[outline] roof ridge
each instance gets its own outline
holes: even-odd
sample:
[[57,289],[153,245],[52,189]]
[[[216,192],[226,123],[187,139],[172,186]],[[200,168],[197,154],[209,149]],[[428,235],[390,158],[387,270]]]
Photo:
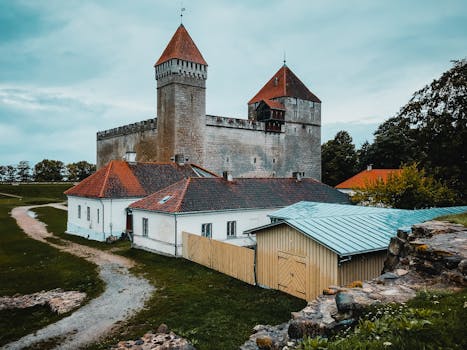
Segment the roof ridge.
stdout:
[[106,188],[106,184],[108,180],[109,174],[110,176],[110,171],[112,167],[114,160],[111,160],[108,164],[108,168],[104,178],[103,184],[100,192],[99,193],[98,197],[100,198],[104,197],[104,189]]
[[185,180],[187,180],[185,184],[185,186],[182,191],[179,201],[174,211],[177,212],[180,210],[183,200],[184,197],[187,191],[188,187],[191,182],[192,177],[190,177]]

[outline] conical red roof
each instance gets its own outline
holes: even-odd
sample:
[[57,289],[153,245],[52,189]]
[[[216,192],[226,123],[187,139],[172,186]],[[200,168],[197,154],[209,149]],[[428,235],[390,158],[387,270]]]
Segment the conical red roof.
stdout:
[[294,97],[319,103],[321,102],[319,98],[311,92],[289,68],[284,64],[278,71],[248,103],[251,104],[263,100],[267,100],[280,97]]
[[207,65],[207,63],[198,49],[185,27],[181,24],[178,28],[159,59],[155,64],[155,66],[163,63],[171,59],[179,59],[204,65]]

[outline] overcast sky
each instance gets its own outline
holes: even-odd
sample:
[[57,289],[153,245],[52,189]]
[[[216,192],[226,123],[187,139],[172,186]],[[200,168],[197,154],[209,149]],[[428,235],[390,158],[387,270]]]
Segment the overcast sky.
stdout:
[[[366,139],[370,140],[377,125],[395,114],[414,92],[438,77],[451,66],[450,60],[467,57],[467,1],[434,0],[348,1],[311,0],[253,1],[185,0],[183,22],[209,65],[207,85],[207,114],[246,118],[248,101],[273,75],[281,67],[285,50],[288,66],[322,101],[323,141],[333,137],[338,130],[348,130],[358,146]],[[180,23],[180,1],[158,0],[108,1],[37,1],[1,0],[0,5],[0,164],[16,164],[21,160],[28,160],[32,164],[45,158],[69,162],[83,160],[95,162],[95,135],[97,131],[150,118],[155,115],[155,85],[153,66]]]

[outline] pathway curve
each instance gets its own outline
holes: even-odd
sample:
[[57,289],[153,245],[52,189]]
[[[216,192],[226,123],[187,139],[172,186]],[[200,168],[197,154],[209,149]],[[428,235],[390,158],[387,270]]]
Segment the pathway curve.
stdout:
[[[99,266],[99,276],[106,284],[105,292],[67,317],[36,332],[4,346],[4,349],[22,349],[51,338],[60,338],[64,339],[57,348],[62,349],[77,349],[94,342],[109,332],[116,323],[126,319],[144,307],[144,303],[148,300],[155,288],[146,279],[132,275],[128,269],[135,265],[134,261],[126,258],[93,248],[70,242],[65,245],[56,245],[44,239],[53,235],[47,231],[45,224],[28,215],[28,211],[36,206],[24,206],[15,208],[11,212],[12,217],[16,219],[19,226],[31,238],[44,242],[58,249],[83,258]],[[55,204],[53,206],[60,209],[66,209],[66,207]]]

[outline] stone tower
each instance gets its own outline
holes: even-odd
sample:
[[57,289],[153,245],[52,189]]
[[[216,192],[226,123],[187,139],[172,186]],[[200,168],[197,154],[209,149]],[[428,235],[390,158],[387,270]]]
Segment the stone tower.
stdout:
[[173,157],[182,155],[191,162],[202,164],[204,159],[204,141],[206,124],[205,119],[206,112],[205,89],[205,84],[207,77],[207,64],[182,23],[178,28],[161,56],[155,64],[155,77],[157,81],[157,133],[156,144],[158,161],[169,161]]
[[275,167],[282,176],[298,171],[303,176],[321,179],[321,100],[310,91],[285,63],[253,98],[248,103],[248,118],[253,121],[264,122],[267,132],[283,132],[284,137],[282,143],[282,157],[279,157]]

